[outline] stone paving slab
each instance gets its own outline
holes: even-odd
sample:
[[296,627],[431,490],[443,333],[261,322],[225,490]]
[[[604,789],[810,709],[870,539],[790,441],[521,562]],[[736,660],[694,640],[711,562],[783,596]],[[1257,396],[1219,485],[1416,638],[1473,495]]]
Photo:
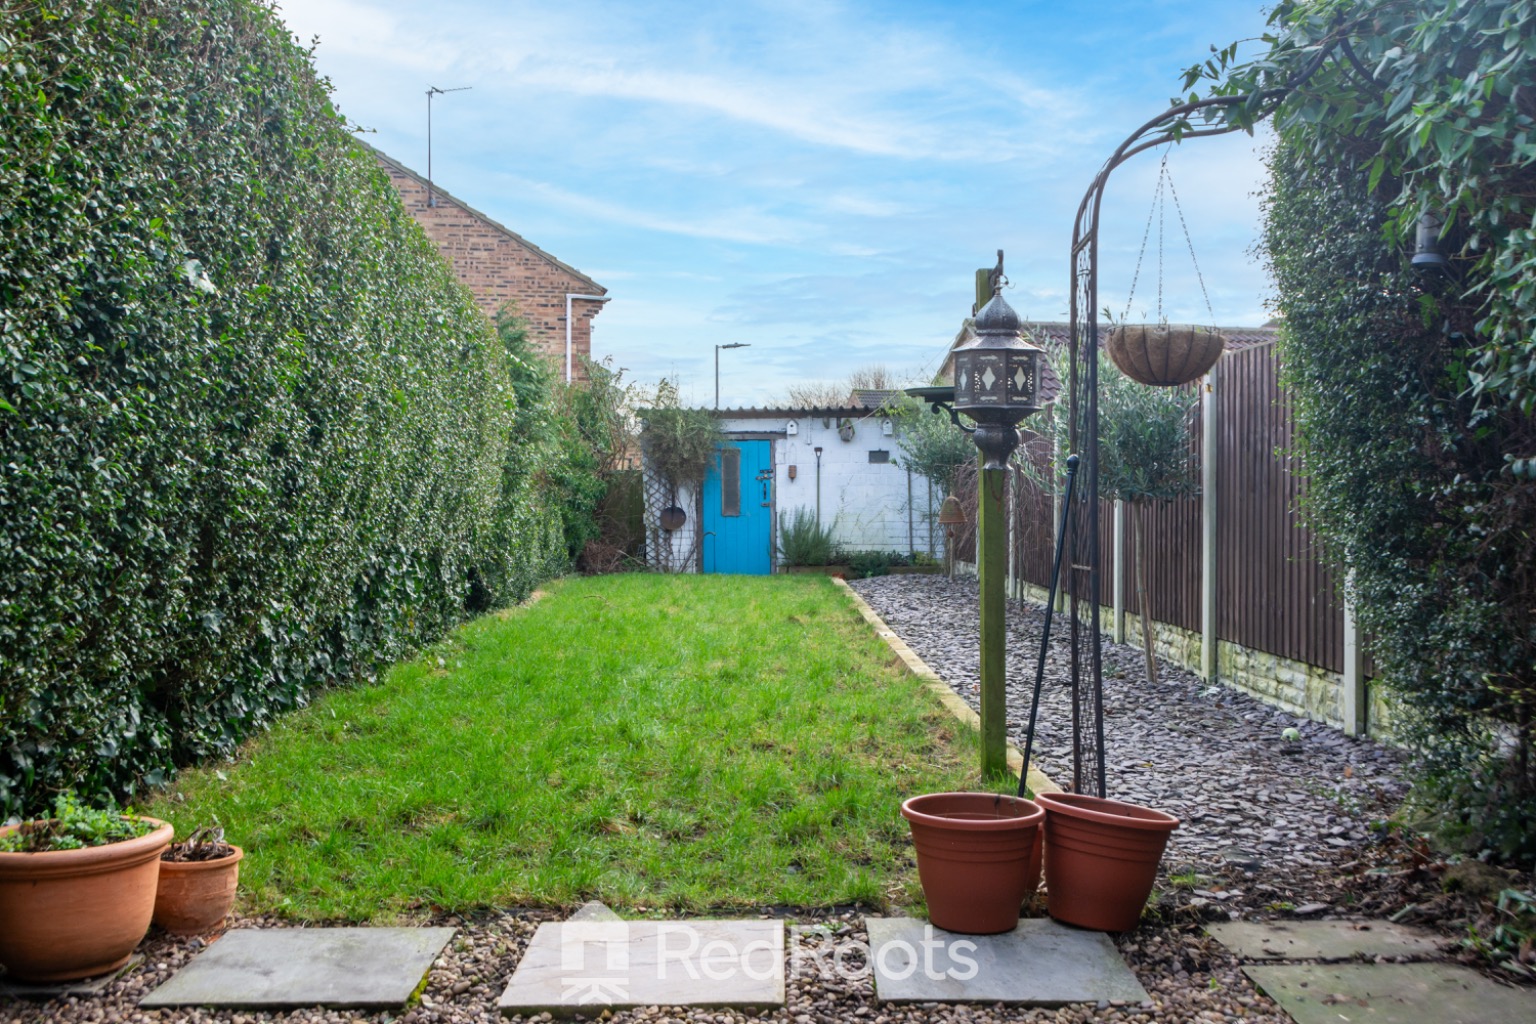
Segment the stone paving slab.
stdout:
[[870,942],[870,958],[877,997],[883,1002],[974,1002],[1053,1007],[1070,1003],[1103,1001],[1139,1003],[1150,998],[1105,934],[1067,927],[1048,919],[1025,919],[1012,932],[987,936],[950,933],[917,919],[868,917],[866,921]]
[[1330,921],[1224,922],[1207,925],[1207,932],[1244,960],[1343,960],[1378,957],[1424,959],[1437,957],[1445,940],[1430,933],[1385,921]]
[[455,931],[451,928],[279,928],[231,930],[139,1002],[141,1009],[189,1006],[270,1010],[316,1007],[365,1010],[397,1010],[405,1005]]
[[0,999],[41,1001],[70,996],[92,996],[101,993],[109,984],[143,964],[146,958],[143,953],[134,953],[126,964],[116,970],[95,977],[50,983],[29,983],[12,980],[0,974]]
[[503,1014],[598,1015],[602,1010],[654,1006],[729,1008],[765,1008],[782,1006],[785,1002],[784,925],[778,921],[742,920],[668,922],[615,920],[595,911],[578,920],[540,924],[498,1003]]
[[1264,964],[1244,966],[1243,971],[1299,1024],[1338,1024],[1342,1021],[1370,1024],[1529,1024],[1536,1019],[1536,990],[1501,986],[1465,966],[1422,962],[1418,964]]

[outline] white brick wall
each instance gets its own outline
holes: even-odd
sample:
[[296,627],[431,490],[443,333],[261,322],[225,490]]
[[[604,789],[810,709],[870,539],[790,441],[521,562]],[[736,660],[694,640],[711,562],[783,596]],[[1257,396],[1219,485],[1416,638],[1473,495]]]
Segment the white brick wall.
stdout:
[[[845,441],[839,433],[839,418],[794,414],[765,417],[724,413],[720,422],[725,433],[774,434],[775,510],[781,519],[792,519],[798,508],[815,513],[817,505],[817,446],[822,448],[820,460],[821,517],[844,550],[919,551],[940,557],[942,537],[936,526],[929,528],[943,496],[923,477],[909,473],[897,464],[901,456],[897,435],[883,433],[885,417],[868,413],[843,419],[852,424],[852,439]],[[888,463],[870,463],[870,451],[887,451]],[[799,428],[793,437],[786,433],[791,418]],[[789,466],[796,467],[796,479],[789,479]]]

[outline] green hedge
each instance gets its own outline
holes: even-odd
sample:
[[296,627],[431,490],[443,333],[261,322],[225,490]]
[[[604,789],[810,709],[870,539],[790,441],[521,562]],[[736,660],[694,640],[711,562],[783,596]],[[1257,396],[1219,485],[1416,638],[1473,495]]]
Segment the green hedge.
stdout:
[[360,679],[472,612],[519,599],[564,561],[559,512],[533,490],[544,448],[519,437],[509,355],[330,104],[327,89],[268,5],[254,0],[85,1],[0,5],[0,534],[0,816],[40,809],[57,787],[126,795],[191,759],[222,753],[321,686]]

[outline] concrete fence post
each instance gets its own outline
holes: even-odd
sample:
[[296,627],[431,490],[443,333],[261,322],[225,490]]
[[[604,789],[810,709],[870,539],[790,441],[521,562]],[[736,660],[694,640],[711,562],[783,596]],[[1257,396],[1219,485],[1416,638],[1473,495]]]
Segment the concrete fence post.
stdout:
[[1201,676],[1209,682],[1216,682],[1218,675],[1218,645],[1216,620],[1218,573],[1217,559],[1218,513],[1217,491],[1220,444],[1218,392],[1221,364],[1219,360],[1208,374],[1202,392],[1201,525]]
[[1115,499],[1113,506],[1112,533],[1112,555],[1114,566],[1112,581],[1113,621],[1113,631],[1112,636],[1115,643],[1124,644],[1126,639],[1125,568],[1125,509],[1123,500]]
[[1369,698],[1362,646],[1359,641],[1354,602],[1351,595],[1353,587],[1346,583],[1343,607],[1343,638],[1344,654],[1343,677],[1341,689],[1341,716],[1345,733],[1350,736],[1363,736],[1368,734],[1369,722]]

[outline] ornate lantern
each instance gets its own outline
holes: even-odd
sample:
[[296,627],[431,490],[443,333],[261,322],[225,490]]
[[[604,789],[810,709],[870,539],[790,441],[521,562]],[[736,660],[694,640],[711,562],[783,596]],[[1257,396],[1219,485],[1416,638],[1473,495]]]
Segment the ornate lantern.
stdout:
[[998,292],[978,312],[974,322],[975,338],[955,350],[954,409],[977,422],[973,441],[984,456],[984,469],[1003,469],[1018,443],[1017,424],[1030,414],[1039,410],[1039,374],[1043,350],[1022,337],[1020,318]]

